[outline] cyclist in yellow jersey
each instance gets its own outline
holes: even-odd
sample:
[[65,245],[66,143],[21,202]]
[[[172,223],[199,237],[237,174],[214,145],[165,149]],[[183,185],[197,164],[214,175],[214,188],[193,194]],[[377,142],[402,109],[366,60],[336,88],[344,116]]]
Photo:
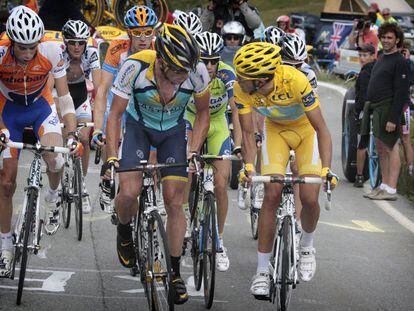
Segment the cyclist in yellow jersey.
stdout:
[[[243,139],[243,157],[247,174],[242,174],[242,181],[251,182],[248,176],[255,173],[253,163],[256,151],[252,115],[253,109],[266,117],[264,128],[264,136],[262,150],[262,175],[284,175],[288,161],[290,149],[295,150],[297,163],[300,176],[321,176],[325,178],[331,167],[332,145],[330,134],[323,117],[319,105],[319,100],[305,75],[293,67],[281,65],[280,47],[269,43],[257,42],[246,45],[239,50],[235,56],[234,63],[237,79],[234,88],[235,101],[238,107]],[[251,291],[254,296],[267,296],[269,292],[269,277],[268,264],[275,232],[276,207],[280,201],[282,184],[265,184],[265,194],[259,218],[259,235],[257,272],[252,281]],[[302,281],[310,281],[316,270],[315,251],[313,244],[313,237],[319,217],[320,209],[318,202],[319,190],[320,186],[313,184],[302,184],[300,193],[303,205],[302,218],[303,235],[300,243],[299,276]]]

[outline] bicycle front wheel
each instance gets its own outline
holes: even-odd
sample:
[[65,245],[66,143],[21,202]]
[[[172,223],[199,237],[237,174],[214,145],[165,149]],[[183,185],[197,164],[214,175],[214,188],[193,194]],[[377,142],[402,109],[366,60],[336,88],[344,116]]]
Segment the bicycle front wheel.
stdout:
[[192,186],[190,194],[189,209],[190,207],[192,229],[191,234],[191,255],[193,263],[193,272],[195,288],[198,292],[200,290],[202,282],[203,267],[202,260],[202,248],[201,250],[202,242],[201,238],[202,226],[199,211],[199,202],[201,195],[201,190],[200,179],[193,174]]
[[171,261],[168,242],[166,232],[164,228],[162,219],[158,212],[155,210],[150,213],[150,216],[148,226],[148,235],[149,241],[148,245],[147,262],[150,273],[147,273],[147,277],[151,278],[150,295],[152,303],[152,310],[174,310],[174,293],[172,287],[172,274]]
[[207,309],[210,309],[213,303],[214,298],[215,280],[216,253],[217,241],[218,237],[216,221],[215,199],[213,194],[210,193],[206,195],[204,203],[204,213],[203,236],[203,271],[204,291],[204,295],[205,305]]
[[19,253],[20,260],[20,268],[18,285],[16,305],[20,305],[23,291],[25,277],[28,259],[29,254],[28,251],[28,244],[30,237],[33,237],[33,218],[36,208],[36,202],[38,193],[36,189],[29,188],[27,192],[27,201],[26,212],[24,220],[22,227],[20,236],[23,240],[17,241],[16,249],[19,248],[19,251],[16,250],[16,253]]
[[102,20],[105,8],[104,5],[105,0],[84,0],[86,1],[81,1],[81,10],[85,19],[88,23],[94,27],[100,26],[99,25]]
[[69,194],[70,187],[70,183],[72,183],[70,175],[70,165],[67,164],[69,163],[65,163],[62,176],[61,179],[61,187],[62,189],[60,195],[60,200],[62,211],[62,216],[64,228],[68,228],[70,224],[72,199],[71,198]]
[[381,182],[381,177],[380,164],[378,155],[375,143],[375,137],[371,134],[370,133],[369,144],[369,158],[368,162],[369,166],[369,173],[370,185],[372,189],[373,189],[379,186]]
[[73,179],[74,194],[73,194],[75,217],[77,238],[80,242],[82,238],[83,224],[83,212],[82,208],[83,188],[82,175],[81,162],[81,158],[79,157],[74,160],[74,173]]
[[289,217],[285,217],[283,221],[282,228],[282,240],[283,244],[282,246],[281,277],[280,300],[281,311],[287,311],[290,301],[292,292],[294,276],[294,268],[295,264],[293,261],[294,259],[293,248],[292,223]]

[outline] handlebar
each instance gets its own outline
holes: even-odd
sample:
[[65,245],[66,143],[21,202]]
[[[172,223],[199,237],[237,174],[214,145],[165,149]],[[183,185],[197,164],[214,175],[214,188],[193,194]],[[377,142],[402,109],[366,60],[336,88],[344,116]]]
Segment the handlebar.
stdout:
[[26,149],[33,150],[40,153],[41,152],[52,152],[57,153],[68,154],[72,151],[69,148],[56,146],[46,146],[39,144],[34,145],[30,144],[9,141],[6,145],[10,148],[21,149]]

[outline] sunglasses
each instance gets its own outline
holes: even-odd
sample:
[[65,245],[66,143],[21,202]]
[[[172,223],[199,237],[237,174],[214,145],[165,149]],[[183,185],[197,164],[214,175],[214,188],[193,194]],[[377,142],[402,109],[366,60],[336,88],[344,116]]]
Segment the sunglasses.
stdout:
[[85,40],[66,40],[66,43],[71,46],[75,46],[77,43],[79,46],[83,46],[86,45],[87,41]]
[[36,44],[32,46],[28,46],[24,45],[16,44],[17,48],[21,51],[26,51],[28,50],[33,51],[37,49],[38,45],[39,44]]
[[208,66],[209,62],[212,65],[216,65],[220,60],[220,58],[201,58],[201,59],[206,66]]
[[145,30],[137,29],[131,29],[133,30],[129,30],[129,32],[132,36],[140,38],[143,36],[147,38],[152,36],[154,34],[154,30],[152,29],[143,29]]
[[240,36],[238,35],[228,34],[230,35],[225,35],[225,40],[230,40],[228,41],[233,40],[235,41],[240,40]]

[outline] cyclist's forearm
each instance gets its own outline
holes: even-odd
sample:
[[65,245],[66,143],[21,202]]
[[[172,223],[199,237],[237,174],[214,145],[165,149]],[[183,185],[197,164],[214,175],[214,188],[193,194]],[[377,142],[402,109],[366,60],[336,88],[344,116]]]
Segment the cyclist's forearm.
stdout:
[[116,112],[112,111],[109,114],[106,129],[106,152],[107,158],[113,157],[117,157],[118,153],[118,147],[120,135],[121,122],[122,118],[122,114],[117,114]]
[[94,121],[95,127],[94,125],[95,130],[104,130],[103,127],[103,121],[106,108],[106,98],[105,93],[106,95],[106,90],[102,90],[101,88],[98,88],[94,104]]
[[326,130],[322,131],[318,131],[317,134],[319,152],[322,164],[322,167],[331,167],[332,153],[332,142],[329,130],[326,127]]
[[65,127],[65,131],[66,133],[70,132],[74,132],[77,130],[77,126],[76,115],[72,113],[67,113],[63,117],[62,116]]
[[239,118],[238,111],[234,103],[234,101],[231,105],[232,115],[232,119],[234,135],[234,142],[235,146],[241,146],[242,134],[240,122]]
[[252,113],[240,115],[240,121],[242,132],[242,147],[243,163],[249,163],[253,164],[255,160],[257,150],[254,133],[254,125]]
[[192,138],[190,149],[190,152],[194,151],[198,152],[201,148],[207,135],[209,129],[210,121],[210,113],[208,109],[207,110],[197,111],[196,117],[194,123],[193,129]]

